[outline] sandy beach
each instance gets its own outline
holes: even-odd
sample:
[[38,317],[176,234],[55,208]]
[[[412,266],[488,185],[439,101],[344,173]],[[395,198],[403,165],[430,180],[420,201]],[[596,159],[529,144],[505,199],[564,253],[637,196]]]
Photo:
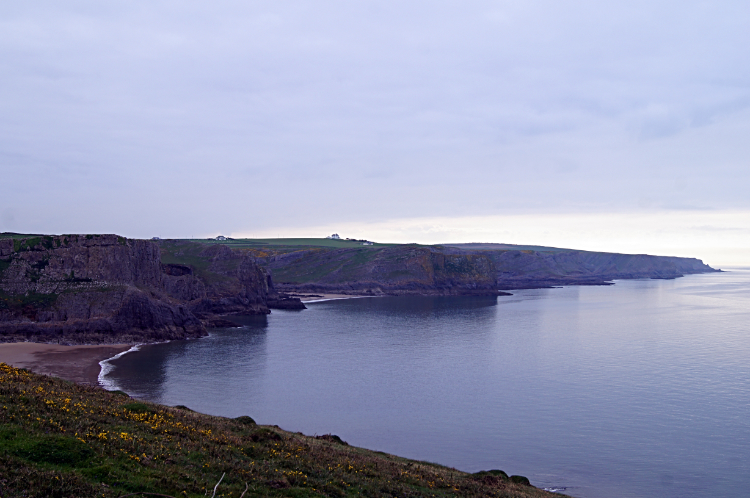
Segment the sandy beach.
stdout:
[[19,368],[25,368],[37,373],[55,376],[81,384],[98,385],[98,377],[100,370],[99,362],[129,349],[130,345],[123,344],[109,345],[98,345],[68,346],[23,342],[25,343],[0,343],[0,362],[9,364]]
[[371,295],[360,295],[338,294],[315,294],[311,295],[291,294],[296,297],[300,297],[302,302],[313,302],[330,300],[341,299],[347,299],[367,297],[375,297]]
[[[98,378],[101,368],[98,362],[112,357],[133,347],[126,344],[102,345],[79,345],[67,346],[52,344],[21,342],[19,343],[0,343],[0,363],[6,363],[19,368],[26,368],[36,373],[54,376],[78,383],[90,385],[99,385]],[[308,303],[338,299],[348,299],[373,296],[340,294],[312,294],[300,296],[302,301]]]

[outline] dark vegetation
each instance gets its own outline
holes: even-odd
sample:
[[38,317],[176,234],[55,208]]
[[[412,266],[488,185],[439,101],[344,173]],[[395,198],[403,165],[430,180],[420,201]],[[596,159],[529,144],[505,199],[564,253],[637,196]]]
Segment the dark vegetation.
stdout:
[[381,497],[455,496],[538,497],[553,495],[529,486],[525,478],[495,470],[472,475],[430,463],[414,461],[350,446],[334,435],[311,437],[285,431],[273,426],[259,426],[249,417],[230,419],[199,414],[184,407],[169,407],[134,400],[123,394],[79,385],[0,364],[0,494],[3,498],[26,497],[120,497],[133,494],[143,496],[153,493],[174,497],[209,497],[216,488],[216,497],[265,496],[366,496]]
[[24,312],[28,312],[29,309],[40,310],[46,309],[52,306],[58,298],[59,294],[51,293],[47,294],[32,292],[25,294],[19,294],[13,295],[0,291],[0,310],[4,310]]
[[[217,271],[212,266],[216,266],[212,260],[204,255],[203,252],[206,248],[206,244],[191,243],[187,243],[183,241],[173,241],[163,241],[159,243],[161,254],[161,263],[167,265],[182,265],[190,267],[195,275],[202,280],[209,284],[219,284],[231,281],[231,277]],[[238,260],[229,260],[217,263],[221,266],[220,270],[227,273],[237,269],[239,262]]]
[[0,258],[0,275],[8,268],[10,267],[12,261],[11,258]]

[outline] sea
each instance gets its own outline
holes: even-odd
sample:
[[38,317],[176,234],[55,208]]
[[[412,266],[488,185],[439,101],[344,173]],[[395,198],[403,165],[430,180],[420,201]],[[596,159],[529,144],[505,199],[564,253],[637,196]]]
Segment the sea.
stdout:
[[122,389],[135,397],[228,417],[249,415],[259,422],[310,435],[337,434],[349,444],[449,466],[468,472],[496,469],[528,477],[535,486],[582,498],[673,498],[750,496],[750,267],[716,273],[692,275],[672,280],[621,280],[610,286],[582,286],[514,291],[511,297],[377,297],[313,302],[303,311],[275,311],[269,316],[235,317],[243,327],[212,330],[208,338],[142,346],[105,363],[100,381],[111,389]]

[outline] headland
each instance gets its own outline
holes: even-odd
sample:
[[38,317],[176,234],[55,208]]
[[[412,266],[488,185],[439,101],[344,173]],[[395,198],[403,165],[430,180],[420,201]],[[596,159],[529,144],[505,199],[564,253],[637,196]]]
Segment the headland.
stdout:
[[358,240],[305,239],[137,240],[114,235],[33,235],[0,233],[0,342],[36,342],[65,345],[76,344],[132,344],[205,337],[208,328],[234,326],[230,316],[268,314],[272,309],[305,310],[304,302],[350,296],[423,295],[501,296],[514,289],[551,287],[563,285],[610,285],[614,279],[656,278],[668,279],[690,274],[716,271],[698,259],[594,252],[536,246],[515,246],[507,244],[447,244],[441,245],[381,244]]

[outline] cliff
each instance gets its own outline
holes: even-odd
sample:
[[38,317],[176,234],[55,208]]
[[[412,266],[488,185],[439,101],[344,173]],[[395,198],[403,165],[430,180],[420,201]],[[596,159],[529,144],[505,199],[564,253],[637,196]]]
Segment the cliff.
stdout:
[[481,254],[450,254],[431,247],[411,245],[380,248],[359,247],[340,249],[312,248],[274,255],[266,259],[267,267],[274,277],[277,287],[286,291],[305,292],[331,292],[400,295],[414,294],[427,295],[497,295],[495,264],[489,256]]
[[269,312],[268,301],[274,296],[269,275],[252,257],[221,246],[204,248],[197,258],[205,263],[205,269],[199,276],[190,264],[162,264],[159,244],[149,241],[128,239],[114,235],[65,235],[52,236],[0,238],[0,341],[23,341],[77,343],[150,342],[203,336],[218,314],[261,314]]
[[689,274],[717,271],[697,259],[687,258],[593,252],[541,247],[514,249],[512,245],[480,244],[433,246],[401,245],[373,247],[348,247],[344,248],[279,246],[251,249],[274,276],[278,288],[288,292],[324,292],[381,294],[486,295],[497,294],[499,290],[549,287],[559,285],[609,285],[612,280],[646,278],[663,279],[676,278]]
[[304,309],[302,302],[278,291],[386,295],[500,295],[502,290],[570,285],[603,285],[614,279],[649,278],[676,278],[686,274],[717,271],[697,259],[603,253],[537,247],[519,250],[507,245],[434,246],[402,245],[361,246],[353,242],[338,242],[344,246],[289,245],[232,241],[225,243],[178,240],[156,241],[136,240],[110,235],[23,236],[0,234],[0,341],[30,340],[40,342],[85,343],[149,342],[205,336],[207,327],[231,325],[220,316],[270,313],[269,308]]
[[492,259],[497,270],[497,284],[499,289],[514,289],[547,287],[561,285],[607,285],[617,279],[673,279],[689,274],[705,273],[717,271],[698,259],[660,256],[607,253],[571,250],[538,251],[528,250],[478,250]]

